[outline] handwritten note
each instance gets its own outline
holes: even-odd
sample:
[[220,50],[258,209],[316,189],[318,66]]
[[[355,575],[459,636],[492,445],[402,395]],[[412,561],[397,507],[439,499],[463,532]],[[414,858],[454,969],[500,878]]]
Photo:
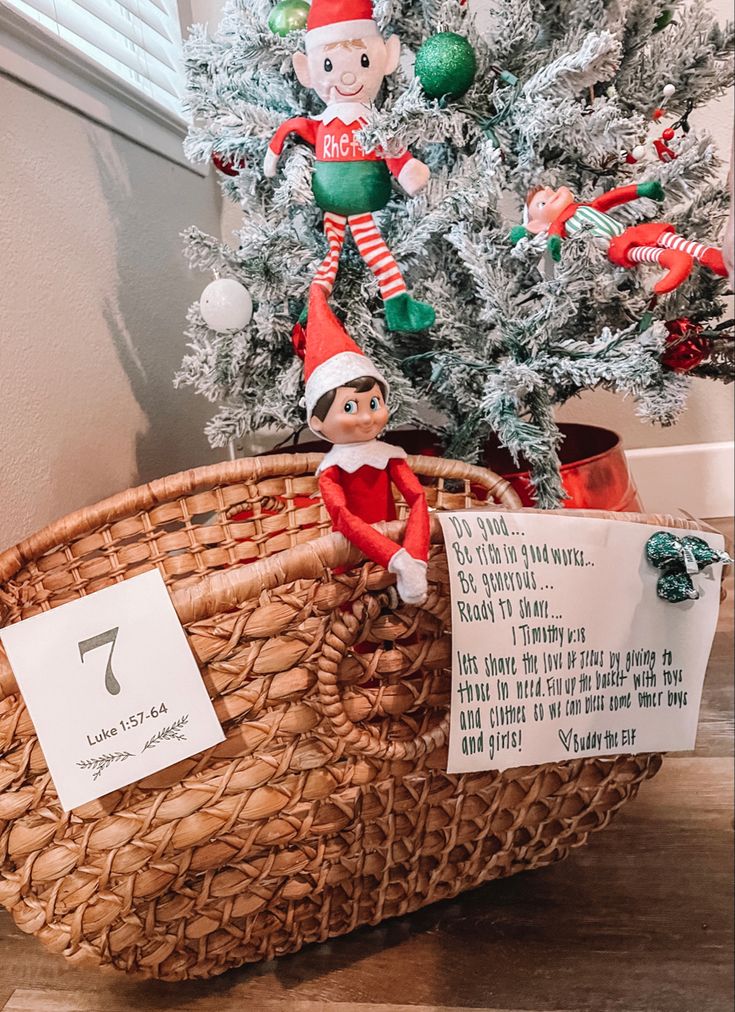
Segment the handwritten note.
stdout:
[[[448,772],[454,773],[507,768],[589,756],[694,749],[702,685],[717,622],[722,565],[718,563],[694,577],[701,599],[681,604],[666,603],[656,596],[657,571],[645,559],[645,544],[656,528],[628,522],[554,515],[470,511],[439,514],[445,537],[452,589],[453,669]],[[717,552],[725,548],[721,535],[701,534]]]

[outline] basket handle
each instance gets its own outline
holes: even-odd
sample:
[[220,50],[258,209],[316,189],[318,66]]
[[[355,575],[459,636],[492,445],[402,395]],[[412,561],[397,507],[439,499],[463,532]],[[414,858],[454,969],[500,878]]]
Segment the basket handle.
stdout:
[[[436,726],[407,741],[401,740],[386,741],[373,729],[356,725],[346,713],[339,684],[338,672],[341,661],[358,640],[363,623],[353,612],[336,612],[331,616],[323,642],[317,673],[317,684],[322,710],[335,734],[343,741],[350,753],[360,753],[371,757],[390,761],[401,760],[411,761],[420,756],[429,754],[447,743],[449,728],[448,712]],[[434,614],[439,613],[440,605],[437,588],[430,588],[430,597],[422,609]],[[375,597],[368,597],[368,617],[376,617],[378,605]]]

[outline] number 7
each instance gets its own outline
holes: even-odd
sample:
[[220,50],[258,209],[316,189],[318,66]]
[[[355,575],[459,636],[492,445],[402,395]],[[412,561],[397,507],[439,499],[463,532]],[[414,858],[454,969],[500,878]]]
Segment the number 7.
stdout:
[[110,648],[105,674],[105,687],[110,694],[117,695],[121,691],[121,687],[114,674],[112,666],[112,656],[119,628],[119,626],[84,641],[78,643],[82,664],[88,652],[109,644]]

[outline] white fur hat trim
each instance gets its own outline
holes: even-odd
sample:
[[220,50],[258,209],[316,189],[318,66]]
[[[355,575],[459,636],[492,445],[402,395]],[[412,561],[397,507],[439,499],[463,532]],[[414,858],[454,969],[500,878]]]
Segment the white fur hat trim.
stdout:
[[312,29],[306,33],[306,49],[307,53],[318,47],[334,43],[345,42],[380,35],[376,21],[365,19],[360,20],[344,21]]
[[307,424],[310,424],[314,409],[322,396],[362,376],[373,377],[384,385],[387,397],[389,384],[373,362],[365,355],[353,352],[342,352],[321,363],[312,373],[306,384],[305,392]]

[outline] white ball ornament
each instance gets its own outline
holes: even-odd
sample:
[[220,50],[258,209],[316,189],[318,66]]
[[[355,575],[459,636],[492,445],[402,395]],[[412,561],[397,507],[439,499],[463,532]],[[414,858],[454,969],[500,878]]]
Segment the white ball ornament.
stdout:
[[251,296],[247,289],[234,279],[218,279],[209,284],[204,290],[200,299],[200,309],[203,319],[210,328],[218,332],[224,332],[241,330],[250,323],[253,313],[253,304]]
[[631,153],[633,157],[636,161],[639,161],[645,157],[646,149],[643,145],[639,145],[634,147]]
[[676,90],[675,86],[669,83],[664,86],[663,90],[663,94],[665,98],[671,98],[675,94]]

